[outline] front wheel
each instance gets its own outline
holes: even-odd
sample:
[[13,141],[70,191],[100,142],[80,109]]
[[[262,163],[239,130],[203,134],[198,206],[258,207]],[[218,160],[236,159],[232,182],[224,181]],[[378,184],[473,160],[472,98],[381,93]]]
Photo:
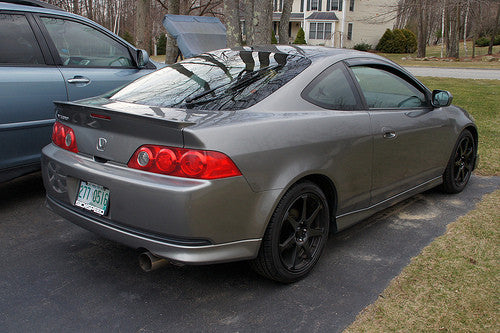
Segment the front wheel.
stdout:
[[474,139],[470,131],[464,130],[459,137],[455,146],[454,150],[443,175],[443,179],[442,190],[446,193],[452,194],[461,192],[467,184],[470,178],[476,158],[476,147]]
[[285,283],[290,283],[305,277],[312,269],[318,260],[326,243],[329,227],[329,207],[325,196],[319,187],[312,182],[304,181],[293,186],[281,199],[271,219],[264,235],[258,257],[251,262],[251,266],[257,273],[274,280]]

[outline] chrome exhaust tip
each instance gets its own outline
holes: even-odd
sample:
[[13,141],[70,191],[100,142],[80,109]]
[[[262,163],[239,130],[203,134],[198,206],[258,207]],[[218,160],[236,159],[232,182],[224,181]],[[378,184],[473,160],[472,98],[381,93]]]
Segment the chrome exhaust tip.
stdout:
[[155,255],[148,251],[149,252],[144,252],[139,255],[139,265],[142,270],[146,272],[149,272],[155,270],[164,266],[168,264],[169,262],[167,259],[159,257]]

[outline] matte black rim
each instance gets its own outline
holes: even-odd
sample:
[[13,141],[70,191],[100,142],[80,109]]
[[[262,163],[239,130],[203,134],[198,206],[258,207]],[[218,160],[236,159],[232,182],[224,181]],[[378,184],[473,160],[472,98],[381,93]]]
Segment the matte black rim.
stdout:
[[325,223],[327,223],[325,216],[324,206],[321,199],[317,195],[310,193],[306,193],[296,198],[289,206],[284,215],[279,236],[279,253],[281,261],[286,269],[292,272],[299,272],[307,269],[315,260],[320,255],[321,245],[325,236]]
[[465,136],[460,142],[457,148],[454,160],[453,172],[455,185],[459,187],[465,184],[468,180],[470,176],[472,169],[474,161],[474,144],[472,138]]

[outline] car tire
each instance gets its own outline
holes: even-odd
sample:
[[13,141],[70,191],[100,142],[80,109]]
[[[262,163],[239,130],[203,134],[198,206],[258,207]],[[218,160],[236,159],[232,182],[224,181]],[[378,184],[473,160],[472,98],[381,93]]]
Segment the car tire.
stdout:
[[281,199],[272,216],[264,235],[258,255],[251,263],[252,268],[258,273],[266,277],[282,283],[291,283],[303,278],[310,272],[320,257],[327,240],[329,228],[329,207],[325,195],[317,185],[308,181],[303,181],[292,186]]
[[464,130],[460,135],[455,145],[453,152],[443,175],[443,183],[441,186],[441,190],[446,193],[453,194],[461,192],[467,184],[470,178],[476,158],[476,145],[473,136],[469,130]]

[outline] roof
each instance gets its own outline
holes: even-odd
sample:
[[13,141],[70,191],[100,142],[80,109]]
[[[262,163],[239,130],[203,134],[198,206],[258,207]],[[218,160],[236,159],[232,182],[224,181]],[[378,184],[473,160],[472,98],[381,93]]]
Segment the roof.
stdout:
[[333,21],[338,21],[338,19],[335,13],[330,11],[328,12],[313,12],[308,18],[307,16],[307,20],[314,20]]
[[209,51],[224,48],[226,47],[226,28],[217,17],[193,16],[166,14],[163,20],[163,25],[170,34],[177,40],[177,44],[184,57],[188,58]]
[[36,7],[58,10],[64,11],[63,10],[63,9],[54,5],[50,4],[49,3],[37,0],[1,0],[0,2],[9,3],[18,5],[22,5]]
[[[304,18],[304,13],[291,13],[290,17],[290,21],[302,21]],[[280,12],[273,12],[273,15],[272,20],[275,21],[280,21],[282,13]]]
[[334,56],[353,55],[368,57],[378,57],[376,55],[364,52],[353,50],[352,49],[336,48],[321,46],[297,45],[292,44],[290,45],[284,45],[272,44],[270,45],[264,45],[248,46],[232,48],[234,50],[242,50],[242,49],[250,51],[265,52],[282,53],[301,56],[315,61],[320,59]]

